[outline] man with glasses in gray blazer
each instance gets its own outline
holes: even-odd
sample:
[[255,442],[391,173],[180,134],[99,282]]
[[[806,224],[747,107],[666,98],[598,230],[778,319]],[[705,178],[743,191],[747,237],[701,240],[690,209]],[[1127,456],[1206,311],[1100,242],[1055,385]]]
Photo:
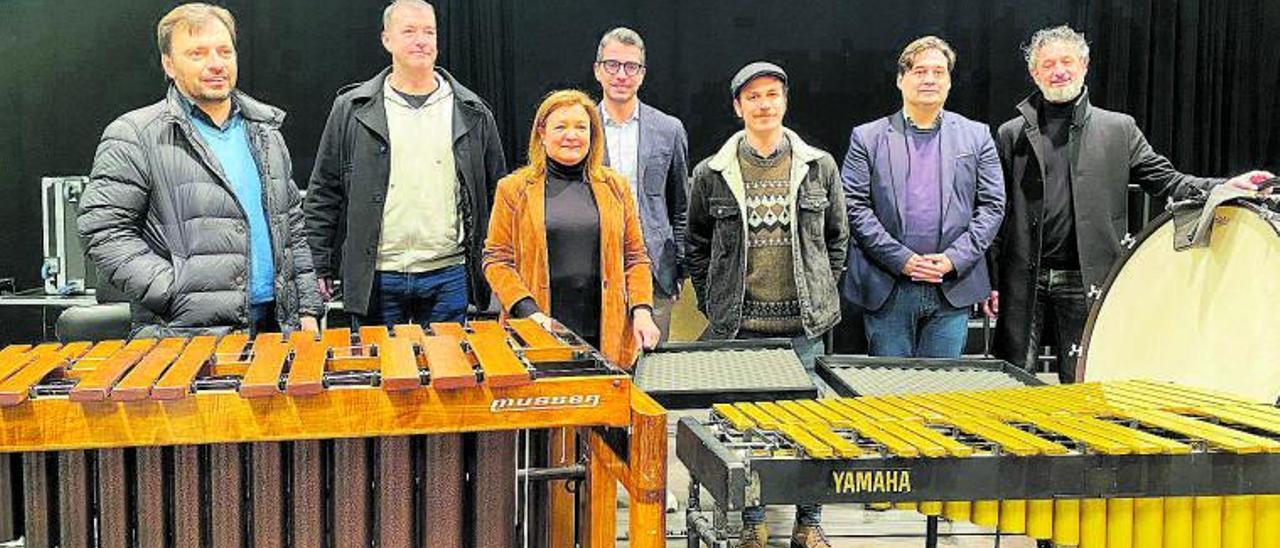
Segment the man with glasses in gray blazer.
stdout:
[[687,208],[687,134],[680,120],[640,101],[637,94],[646,74],[644,41],[633,29],[620,27],[607,32],[599,42],[593,74],[603,90],[600,106],[604,126],[608,165],[624,175],[629,182],[641,217],[645,244],[651,261],[654,280],[654,319],[661,331],[661,341],[666,341],[670,330],[671,310],[681,291]]

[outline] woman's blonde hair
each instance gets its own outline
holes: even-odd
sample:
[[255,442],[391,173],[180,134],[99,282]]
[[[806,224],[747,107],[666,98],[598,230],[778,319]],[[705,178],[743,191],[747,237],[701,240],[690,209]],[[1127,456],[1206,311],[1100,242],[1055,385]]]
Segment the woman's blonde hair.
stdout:
[[585,92],[570,89],[554,91],[548,94],[541,103],[536,113],[530,135],[528,149],[529,167],[534,174],[544,174],[547,166],[547,155],[542,140],[542,135],[548,116],[557,109],[579,105],[586,110],[590,119],[590,142],[584,168],[590,181],[600,181],[605,179],[604,156],[604,143],[603,122],[596,104]]

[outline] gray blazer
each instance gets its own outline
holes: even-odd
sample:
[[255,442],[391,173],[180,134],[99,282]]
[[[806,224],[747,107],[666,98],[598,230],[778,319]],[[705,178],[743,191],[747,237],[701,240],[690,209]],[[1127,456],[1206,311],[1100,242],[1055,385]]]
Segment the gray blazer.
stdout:
[[644,103],[639,103],[639,115],[640,135],[638,144],[637,177],[639,181],[637,201],[647,251],[650,259],[657,293],[667,297],[675,294],[684,275],[682,268],[684,261],[687,206],[688,158],[688,141],[686,132],[680,120]]
[[[904,201],[908,160],[903,116],[900,112],[855,128],[852,132],[850,146],[841,170],[851,230],[856,243],[850,248],[848,269],[843,288],[846,298],[867,310],[879,310],[900,278],[900,273],[913,252],[902,244]],[[969,306],[987,297],[990,291],[988,268],[984,255],[999,230],[1004,215],[1005,197],[1004,182],[998,155],[988,127],[953,112],[943,112],[941,134],[942,219],[940,241],[942,252],[952,261],[955,271],[944,278],[942,291],[949,303],[957,307]]]

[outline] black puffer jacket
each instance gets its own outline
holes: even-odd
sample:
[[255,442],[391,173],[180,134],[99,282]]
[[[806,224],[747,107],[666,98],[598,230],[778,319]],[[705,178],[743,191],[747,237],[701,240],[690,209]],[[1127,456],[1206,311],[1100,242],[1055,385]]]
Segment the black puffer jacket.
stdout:
[[[78,227],[85,249],[105,280],[124,292],[132,302],[135,337],[223,331],[248,325],[249,239],[247,218],[219,164],[197,135],[178,91],[171,86],[165,100],[121,116],[107,127],[96,152],[90,182],[83,195]],[[319,316],[323,306],[317,291],[310,252],[305,237],[299,193],[291,178],[291,158],[279,129],[285,113],[236,91],[233,98],[246,122],[251,145],[263,180],[263,206],[266,210],[274,254],[276,313],[284,330],[297,328],[300,315]]]

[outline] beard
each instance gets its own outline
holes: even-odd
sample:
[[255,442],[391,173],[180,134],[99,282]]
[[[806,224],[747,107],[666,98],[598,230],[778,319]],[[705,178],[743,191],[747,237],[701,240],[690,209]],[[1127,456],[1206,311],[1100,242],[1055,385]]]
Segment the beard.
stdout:
[[234,88],[228,87],[222,90],[215,90],[201,89],[192,94],[191,99],[199,103],[206,102],[220,102],[226,100],[231,94]]
[[1070,85],[1063,87],[1040,87],[1042,94],[1046,100],[1052,103],[1063,103],[1070,102],[1077,98],[1082,91],[1084,84],[1083,79],[1076,79]]

